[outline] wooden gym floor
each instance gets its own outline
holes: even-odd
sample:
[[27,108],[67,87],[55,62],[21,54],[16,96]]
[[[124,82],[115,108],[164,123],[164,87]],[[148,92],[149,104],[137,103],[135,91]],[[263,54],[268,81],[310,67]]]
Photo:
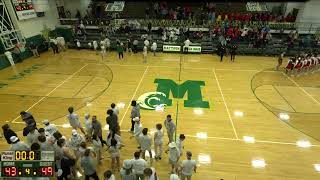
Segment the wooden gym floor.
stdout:
[[[17,65],[14,69],[10,67],[0,71],[0,124],[9,123],[14,130],[21,132],[23,125],[19,116],[20,110],[29,110],[37,120],[38,127],[42,127],[41,121],[46,118],[56,124],[65,136],[70,137],[72,131],[67,125],[67,107],[71,105],[77,109],[76,113],[80,115],[83,124],[83,116],[86,112],[97,116],[101,123],[105,126],[106,111],[112,102],[124,105],[120,110],[119,120],[121,125],[122,136],[125,146],[121,151],[121,160],[132,158],[137,146],[134,139],[130,139],[127,131],[130,127],[130,103],[132,99],[138,99],[143,93],[156,91],[155,79],[170,79],[179,84],[189,80],[205,81],[205,85],[201,87],[203,101],[208,101],[210,108],[199,108],[185,107],[184,102],[190,94],[185,94],[184,99],[179,99],[170,97],[173,101],[172,105],[165,108],[164,112],[151,110],[142,110],[142,125],[154,131],[156,123],[163,123],[167,114],[171,114],[177,125],[177,134],[184,133],[186,137],[184,151],[191,150],[198,164],[198,171],[192,178],[199,180],[211,180],[220,179],[231,180],[284,179],[288,180],[299,179],[313,180],[320,179],[320,174],[315,169],[314,164],[320,164],[320,121],[320,77],[319,72],[299,77],[286,76],[281,72],[273,71],[276,61],[275,57],[238,56],[235,63],[231,63],[228,56],[221,64],[216,55],[186,55],[165,53],[158,53],[155,57],[148,53],[148,63],[142,63],[142,53],[132,55],[125,53],[125,59],[119,61],[115,52],[107,53],[107,58],[102,61],[101,57],[92,51],[84,50],[69,50],[54,56],[52,52],[42,53],[40,58],[31,58]],[[163,159],[152,164],[156,169],[160,179],[168,179],[170,170],[166,153]],[[103,150],[104,162],[99,168],[99,174],[101,178],[104,171],[110,168],[109,154]],[[256,168],[252,167],[252,160],[264,160],[267,165],[263,168]],[[295,143],[302,140],[311,142],[311,147],[306,148],[298,147]],[[0,141],[0,151],[5,150],[9,147],[4,141]],[[262,84],[267,81],[274,82],[280,80],[285,84]],[[278,117],[278,113],[282,113],[291,119],[283,120]],[[252,91],[253,83],[260,83],[260,77],[262,85]],[[251,141],[254,136],[254,142],[248,143],[243,140],[245,135]],[[309,119],[304,121],[304,113]],[[265,73],[256,76],[261,70]],[[165,135],[165,145],[168,140]]]

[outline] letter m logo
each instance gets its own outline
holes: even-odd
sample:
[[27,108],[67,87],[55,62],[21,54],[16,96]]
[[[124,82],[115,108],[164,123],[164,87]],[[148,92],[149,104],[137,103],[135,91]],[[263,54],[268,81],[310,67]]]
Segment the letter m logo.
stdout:
[[180,99],[182,99],[186,94],[187,92],[187,100],[184,100],[184,107],[203,108],[209,108],[209,102],[207,101],[203,101],[202,96],[201,90],[201,86],[205,86],[205,82],[204,81],[200,81],[188,80],[181,84],[180,85],[170,79],[155,79],[154,83],[158,84],[157,88],[157,92],[161,92],[165,94],[166,96],[166,102],[167,106],[171,106],[172,104],[172,99],[170,99],[170,91],[172,94],[173,98]]

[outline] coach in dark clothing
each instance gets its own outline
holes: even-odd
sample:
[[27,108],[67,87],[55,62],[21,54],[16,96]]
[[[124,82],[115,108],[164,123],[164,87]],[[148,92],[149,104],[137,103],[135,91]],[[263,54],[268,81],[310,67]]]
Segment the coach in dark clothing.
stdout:
[[36,125],[36,121],[35,120],[31,113],[23,111],[19,113],[21,114],[20,115],[22,119],[26,124],[26,126],[23,130],[23,136],[27,136],[28,132],[29,134],[29,129],[33,128],[37,129]]
[[220,44],[219,45],[217,51],[217,52],[220,57],[220,62],[224,61],[223,60],[223,56],[225,55],[226,51],[226,49],[224,45]]
[[233,43],[230,47],[230,49],[231,61],[234,62],[236,54],[237,46],[234,44]]
[[112,109],[108,109],[110,110],[107,110],[107,114],[110,115],[106,118],[106,122],[109,126],[109,130],[115,133],[119,133],[119,131],[118,116],[115,114],[114,114]]
[[10,137],[15,136],[17,137],[17,134],[12,130],[11,130],[9,125],[7,124],[6,124],[2,126],[3,132],[3,134],[8,144],[9,144],[13,143],[10,141]]

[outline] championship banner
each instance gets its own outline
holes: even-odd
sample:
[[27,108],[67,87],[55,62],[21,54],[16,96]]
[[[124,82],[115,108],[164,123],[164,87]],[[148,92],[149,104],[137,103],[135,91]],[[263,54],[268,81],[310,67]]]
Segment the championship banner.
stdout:
[[32,3],[32,0],[11,0],[13,6],[15,10],[18,20],[21,20],[33,18],[37,17],[37,16]]

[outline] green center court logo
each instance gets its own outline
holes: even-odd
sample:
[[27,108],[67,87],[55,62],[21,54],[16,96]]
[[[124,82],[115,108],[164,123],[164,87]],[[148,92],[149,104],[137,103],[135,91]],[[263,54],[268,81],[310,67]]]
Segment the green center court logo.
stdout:
[[172,100],[170,97],[170,91],[173,98],[179,99],[183,99],[186,95],[187,100],[184,100],[184,107],[201,108],[209,108],[209,102],[202,99],[201,86],[205,86],[205,82],[203,81],[188,80],[181,84],[177,84],[177,83],[170,79],[155,79],[154,83],[158,84],[156,92],[149,92],[145,93],[139,97],[137,101],[142,109],[153,110],[157,109],[158,107],[171,106],[172,104]]

